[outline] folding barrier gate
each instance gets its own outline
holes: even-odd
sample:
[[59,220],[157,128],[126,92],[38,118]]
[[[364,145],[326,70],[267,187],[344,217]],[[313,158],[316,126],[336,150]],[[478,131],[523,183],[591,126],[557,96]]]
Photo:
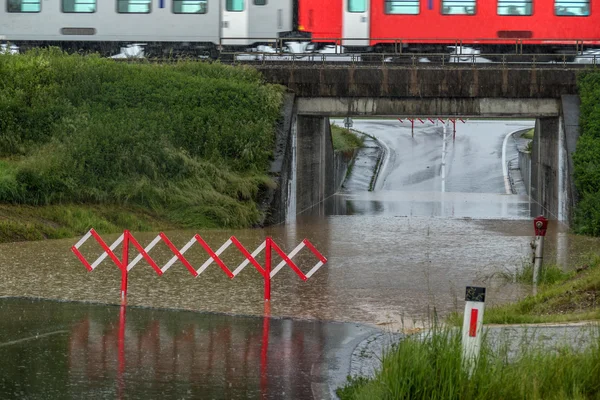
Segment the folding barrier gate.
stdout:
[[[235,278],[248,264],[252,264],[264,278],[264,295],[265,301],[270,301],[271,297],[270,281],[286,264],[305,282],[328,261],[307,238],[288,254],[279,247],[272,238],[268,237],[251,253],[245,248],[235,236],[231,236],[220,248],[214,251],[200,235],[196,234],[179,250],[162,232],[144,248],[127,229],[109,247],[95,230],[91,228],[71,249],[89,271],[93,271],[106,257],[110,257],[115,264],[121,271],[121,302],[126,305],[128,272],[144,258],[158,275],[162,275],[179,260],[188,270],[192,276],[197,277],[201,274],[215,261],[230,279]],[[317,257],[318,261],[305,275],[292,260],[305,246]],[[78,249],[91,237],[97,241],[104,251],[91,265]],[[233,243],[246,259],[232,271],[219,256]],[[183,255],[197,242],[210,257],[196,270]],[[161,269],[148,253],[162,240],[174,255]],[[283,260],[272,269],[272,253],[273,249]],[[129,259],[129,247],[131,243],[139,253],[130,263]],[[265,262],[263,267],[255,258],[265,249]],[[123,242],[121,260],[113,251]]]

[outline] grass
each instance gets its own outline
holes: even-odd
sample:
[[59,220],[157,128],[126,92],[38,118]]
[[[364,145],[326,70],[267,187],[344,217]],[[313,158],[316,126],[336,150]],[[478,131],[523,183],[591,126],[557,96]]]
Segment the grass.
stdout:
[[[503,305],[486,309],[484,316],[484,323],[489,324],[555,323],[573,321],[580,321],[600,318],[600,300],[598,296],[600,289],[600,255],[590,253],[584,259],[579,268],[571,272],[565,272],[554,265],[547,266],[542,270],[537,295],[530,295],[516,303]],[[518,282],[531,284],[532,270],[530,265],[527,265],[510,277]],[[448,318],[447,322],[452,325],[460,326],[463,317],[456,313]]]
[[41,220],[31,221],[12,218],[1,222],[4,237],[14,234],[15,239],[61,236],[72,230],[78,232],[86,225],[88,215],[98,215],[98,209],[116,209],[114,217],[103,216],[108,227],[149,228],[148,219],[166,221],[173,226],[192,228],[226,227],[239,228],[259,225],[264,217],[259,205],[261,193],[274,186],[267,172],[273,155],[275,125],[280,116],[284,88],[265,84],[259,73],[251,68],[196,62],[178,62],[166,65],[120,63],[94,56],[67,55],[55,49],[35,50],[19,56],[0,55],[0,203],[21,213],[25,206],[42,207],[53,215],[59,212],[52,207],[65,207],[65,218],[74,220],[58,223],[65,231],[56,232]]
[[360,378],[350,379],[345,387],[338,389],[337,394],[342,400],[351,399],[501,399],[594,399],[600,397],[600,340],[595,340],[589,349],[578,351],[566,346],[559,347],[556,351],[544,350],[527,342],[522,343],[515,354],[510,343],[500,343],[494,346],[484,337],[479,360],[471,375],[463,368],[461,338],[457,331],[436,329],[424,338],[414,335],[399,342],[383,357],[381,369],[373,379]]
[[116,233],[128,229],[135,231],[156,231],[183,228],[167,219],[155,216],[142,209],[99,205],[94,206],[86,205],[41,206],[37,207],[24,205],[0,205],[0,243],[11,242],[66,238],[82,235],[92,227],[100,233]]
[[522,138],[527,139],[533,140],[534,136],[535,128],[531,128],[526,132],[521,135]]
[[339,151],[348,151],[363,147],[364,140],[360,137],[355,134],[350,130],[345,128],[342,128],[334,124],[331,125],[331,130],[333,145],[334,150]]

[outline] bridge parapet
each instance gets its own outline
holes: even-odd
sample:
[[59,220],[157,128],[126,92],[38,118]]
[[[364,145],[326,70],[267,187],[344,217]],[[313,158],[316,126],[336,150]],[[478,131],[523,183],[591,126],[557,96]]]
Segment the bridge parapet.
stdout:
[[436,98],[440,99],[471,98],[560,99],[561,95],[577,94],[576,78],[579,68],[529,68],[493,67],[479,68],[454,66],[450,67],[416,67],[412,68],[377,66],[368,67],[323,65],[319,66],[300,66],[296,65],[261,65],[255,66],[263,75],[267,82],[284,85],[294,92],[297,97],[382,98]]

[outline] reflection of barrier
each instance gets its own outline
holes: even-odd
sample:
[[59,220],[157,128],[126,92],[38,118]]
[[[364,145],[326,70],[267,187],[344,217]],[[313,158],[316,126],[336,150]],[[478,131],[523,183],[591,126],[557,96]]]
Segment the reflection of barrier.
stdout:
[[[158,275],[162,275],[175,263],[179,260],[195,278],[203,272],[214,262],[232,279],[240,273],[248,264],[252,264],[264,278],[264,293],[265,301],[270,301],[271,293],[270,280],[287,264],[304,282],[328,261],[314,246],[308,239],[304,239],[294,250],[287,254],[269,236],[252,254],[243,246],[235,236],[231,236],[220,248],[214,251],[198,233],[185,245],[179,251],[162,231],[145,249],[139,243],[127,229],[109,247],[95,230],[91,229],[72,247],[72,251],[89,271],[93,271],[106,257],[110,257],[115,264],[121,271],[121,298],[122,304],[126,304],[127,288],[127,274],[143,257]],[[301,270],[292,260],[305,246],[320,260],[305,275]],[[210,257],[197,271],[183,255],[196,243],[199,244]],[[95,238],[104,251],[91,265],[78,249],[91,237]],[[234,244],[246,259],[232,271],[219,256],[232,244]],[[148,253],[161,241],[165,244],[174,255],[161,269]],[[130,242],[140,253],[130,263],[128,258]],[[282,261],[272,269],[272,256],[273,250],[281,257]],[[255,258],[265,249],[265,263],[263,267]],[[122,259],[118,258],[114,251],[123,242]]]

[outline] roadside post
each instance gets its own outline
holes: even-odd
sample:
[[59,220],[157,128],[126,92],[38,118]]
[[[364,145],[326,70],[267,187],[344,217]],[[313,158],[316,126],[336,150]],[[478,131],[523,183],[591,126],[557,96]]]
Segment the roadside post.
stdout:
[[479,357],[481,345],[483,322],[483,318],[485,303],[485,293],[486,289],[482,287],[467,286],[465,300],[466,300],[462,332],[463,366],[468,369],[470,375],[471,375]]
[[539,216],[534,219],[534,227],[536,236],[535,251],[534,263],[533,274],[533,284],[537,285],[542,267],[543,261],[543,250],[544,240],[546,233],[548,225],[548,220],[543,216]]

